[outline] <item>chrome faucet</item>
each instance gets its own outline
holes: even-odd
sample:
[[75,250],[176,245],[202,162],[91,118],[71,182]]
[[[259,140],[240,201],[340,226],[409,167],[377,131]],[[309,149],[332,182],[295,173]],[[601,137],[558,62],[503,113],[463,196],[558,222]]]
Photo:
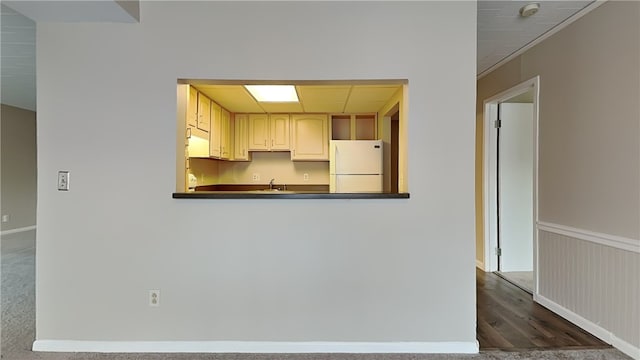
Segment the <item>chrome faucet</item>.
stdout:
[[275,179],[273,178],[272,178],[269,183],[269,190],[273,190],[273,187]]

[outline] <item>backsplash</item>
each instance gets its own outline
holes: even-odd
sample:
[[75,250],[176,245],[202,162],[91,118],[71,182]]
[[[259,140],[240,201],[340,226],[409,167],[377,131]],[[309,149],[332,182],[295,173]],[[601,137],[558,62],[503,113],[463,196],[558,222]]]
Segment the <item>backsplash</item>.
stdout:
[[[191,171],[198,179],[198,185],[233,184],[268,184],[273,177],[275,184],[325,185],[329,185],[329,161],[291,161],[290,152],[253,152],[251,162],[237,162],[208,159],[192,159]],[[261,178],[256,181],[252,180],[255,173]],[[308,174],[308,180],[305,181],[305,174]]]

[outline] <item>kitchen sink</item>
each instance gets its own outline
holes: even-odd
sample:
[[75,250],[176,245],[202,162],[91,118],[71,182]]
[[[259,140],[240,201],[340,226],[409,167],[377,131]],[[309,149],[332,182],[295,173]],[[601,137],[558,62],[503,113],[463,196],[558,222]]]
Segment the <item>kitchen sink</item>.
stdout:
[[295,193],[294,191],[275,189],[263,189],[261,190],[255,190],[249,191],[250,193],[267,194],[290,194]]

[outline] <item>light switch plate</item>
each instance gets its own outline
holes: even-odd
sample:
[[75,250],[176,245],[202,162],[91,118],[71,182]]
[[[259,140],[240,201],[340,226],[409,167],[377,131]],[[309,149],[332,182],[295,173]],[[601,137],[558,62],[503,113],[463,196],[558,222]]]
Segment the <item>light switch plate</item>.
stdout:
[[68,191],[69,189],[69,171],[59,171],[58,174],[58,190],[61,191]]

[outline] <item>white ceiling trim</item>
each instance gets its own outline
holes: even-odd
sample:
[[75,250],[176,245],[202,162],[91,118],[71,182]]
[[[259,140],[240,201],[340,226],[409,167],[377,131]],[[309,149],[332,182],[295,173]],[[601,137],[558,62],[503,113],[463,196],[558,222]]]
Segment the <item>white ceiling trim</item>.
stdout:
[[585,15],[607,2],[609,0],[596,0],[566,19],[543,34],[525,45],[477,75],[477,80],[479,80],[510,61],[519,56],[528,50],[560,31]]

